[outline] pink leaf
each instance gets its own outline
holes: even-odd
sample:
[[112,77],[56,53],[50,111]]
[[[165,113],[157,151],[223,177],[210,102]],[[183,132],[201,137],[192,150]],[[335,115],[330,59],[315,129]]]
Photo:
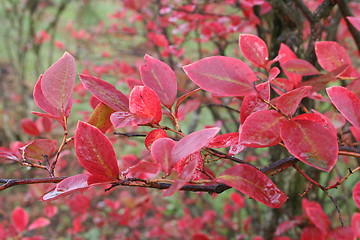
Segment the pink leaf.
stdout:
[[263,110],[254,113],[249,116],[241,127],[240,136],[240,144],[250,147],[266,147],[273,146],[277,144],[281,141],[280,134],[280,126],[286,119],[284,116],[274,110]]
[[360,214],[359,212],[355,212],[352,217],[351,224],[352,228],[354,232],[355,236],[359,238],[360,236]]
[[130,101],[129,108],[131,113],[138,115],[144,118],[148,118],[152,120],[150,122],[157,124],[159,123],[162,117],[162,111],[160,101],[157,95],[151,88],[144,86],[135,86],[131,92],[129,97]]
[[346,17],[348,21],[350,21],[351,24],[359,31],[360,31],[360,17],[354,17],[348,16],[350,17]]
[[172,169],[176,163],[177,162],[173,162],[171,157],[171,153],[176,143],[175,141],[169,138],[158,138],[153,144],[151,150],[151,154],[154,159],[158,164],[163,172],[167,175],[170,175]]
[[358,182],[355,186],[352,192],[353,199],[358,209],[360,209],[360,182]]
[[344,240],[355,240],[357,239],[354,232],[351,227],[347,226],[343,226],[345,227],[338,227],[332,230],[329,234],[329,239]]
[[243,164],[239,164],[226,170],[222,173],[220,175],[218,178],[214,179],[216,182],[225,184],[232,187],[241,192],[270,207],[277,208],[281,207],[285,203],[288,198],[267,176],[255,168],[251,166]]
[[[342,65],[347,65],[351,66],[352,65],[351,60],[346,51],[345,48],[336,42],[332,41],[322,41],[320,42],[316,42],[315,45],[315,52],[319,63],[322,68],[328,71],[332,71],[339,67],[344,66]],[[352,72],[351,71],[351,67],[347,68],[349,69],[342,75],[347,75]]]
[[44,155],[48,156],[49,158],[53,155],[56,150],[56,141],[47,139],[36,139],[27,144],[19,149],[19,150],[22,154],[24,156],[27,158],[39,160],[43,160],[44,159]]
[[346,124],[346,120],[340,113],[331,111],[328,111],[323,114],[332,122],[332,123],[336,129],[340,129]]
[[277,98],[276,101],[275,105],[279,108],[282,113],[291,116],[293,115],[298,107],[298,106],[302,99],[310,94],[312,87],[308,86],[304,86],[293,90]]
[[291,59],[280,66],[287,71],[295,74],[304,75],[304,76],[311,75],[320,74],[320,73],[312,64],[305,60],[301,59]]
[[41,134],[41,133],[35,122],[30,119],[26,118],[22,119],[21,118],[20,124],[23,131],[27,134],[34,136],[40,136]]
[[328,217],[324,212],[320,204],[316,202],[310,201],[305,198],[302,201],[302,208],[306,215],[315,226],[323,232],[323,234],[327,234],[328,231],[330,227],[330,222]]
[[44,227],[50,224],[50,220],[46,218],[41,217],[39,218],[38,218],[33,222],[29,225],[28,230],[31,230],[29,231],[36,229]]
[[266,44],[262,39],[255,35],[249,34],[240,34],[239,39],[239,45],[242,52],[245,57],[252,62],[257,65],[263,67],[265,67],[268,61],[268,49]]
[[[286,147],[290,153],[303,162],[318,169],[329,172],[337,162],[338,150],[337,138],[332,129],[325,126],[321,123],[315,121],[299,119],[295,119],[284,122],[282,125],[280,134]],[[325,149],[324,146],[328,146]]]
[[301,218],[294,218],[296,219],[286,221],[277,226],[275,233],[276,236],[282,235],[283,234],[294,227],[299,225],[304,222],[303,221]]
[[82,166],[89,172],[96,175],[100,175],[115,179],[119,179],[119,170],[117,161],[115,153],[110,141],[100,130],[93,126],[89,124],[79,121],[75,134],[75,148],[77,157]]
[[63,56],[60,59],[47,69],[42,78],[41,82],[41,86],[42,92],[46,100],[64,116],[68,116],[70,112],[72,104],[72,91],[74,87],[76,75],[76,71],[75,60],[69,53],[65,52]]
[[328,95],[330,99],[335,106],[350,123],[356,127],[360,128],[360,111],[359,113],[360,105],[360,99],[353,93],[349,90],[343,87],[338,86],[334,86],[326,89]]
[[21,232],[25,230],[29,222],[29,218],[28,214],[24,209],[20,207],[16,207],[13,211],[11,215],[11,218],[15,228],[17,232]]
[[167,136],[166,132],[164,130],[160,129],[156,129],[151,131],[150,131],[145,138],[144,143],[147,149],[150,150],[151,150],[152,145],[157,139],[162,138],[166,138]]
[[115,128],[119,128],[122,127],[139,125],[146,124],[151,122],[153,118],[152,117],[148,117],[136,115],[130,112],[124,112],[120,111],[112,114],[111,113],[110,120],[112,124],[113,124]]
[[90,76],[82,74],[79,74],[80,79],[85,88],[89,91],[100,100],[111,108],[115,111],[125,111],[123,112],[129,111],[129,101],[127,97],[122,92],[118,90],[111,84],[103,80]]
[[206,91],[213,92],[225,96],[235,96],[256,95],[256,91],[253,82],[257,80],[256,76],[252,70],[243,62],[241,60],[229,57],[219,56],[215,56],[202,59],[189,65],[182,67],[190,79]]
[[140,69],[141,78],[144,85],[149,87],[156,92],[159,98],[163,105],[170,109],[174,102],[176,98],[177,90],[177,86],[176,77],[174,72],[167,64],[148,55],[145,55],[144,60],[145,58],[145,65],[141,66]]
[[[278,52],[279,57],[281,54],[282,58],[279,60],[281,66],[287,62],[288,61],[294,59],[298,59],[297,57],[291,49],[286,45],[282,43],[280,46],[279,53]],[[287,76],[289,80],[293,83],[294,86],[297,86],[302,80],[302,76],[297,74],[292,73],[285,70],[284,71],[285,75]]]
[[233,145],[238,143],[239,139],[239,133],[237,132],[232,132],[234,133],[229,133],[220,135],[213,138],[209,144],[208,143],[207,147],[212,148],[222,148],[229,147]]
[[175,146],[172,151],[171,156],[173,162],[176,163],[180,161],[182,159],[193,153],[198,151],[203,147],[207,145],[214,137],[218,132],[219,132],[220,128],[215,127],[213,128],[209,128],[197,131],[190,134],[181,139]]

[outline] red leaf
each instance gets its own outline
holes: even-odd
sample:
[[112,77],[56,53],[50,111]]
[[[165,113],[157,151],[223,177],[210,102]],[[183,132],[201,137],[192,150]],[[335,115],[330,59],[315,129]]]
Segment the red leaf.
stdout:
[[82,74],[79,74],[80,79],[85,88],[89,91],[100,100],[111,108],[115,111],[129,111],[129,101],[127,97],[122,92],[118,90],[111,84],[101,79],[100,79],[90,76]]
[[149,117],[145,117],[133,114],[134,113],[128,112],[123,112],[119,111],[112,114],[111,113],[110,120],[112,124],[113,124],[115,128],[119,128],[122,127],[139,125],[146,124],[151,122],[153,118]]
[[323,114],[332,122],[332,123],[336,129],[340,129],[345,125],[346,121],[346,120],[340,113],[331,111],[328,111]]
[[172,161],[171,154],[172,151],[176,143],[175,141],[169,138],[158,138],[153,144],[151,150],[151,154],[154,159],[158,164],[163,172],[167,175],[170,175],[172,169],[176,163],[176,162]]
[[174,111],[176,117],[178,114],[178,110],[181,104],[188,98],[192,95],[200,91],[201,89],[202,88],[198,88],[196,89],[191,91],[183,95],[178,98],[175,106],[175,110]]
[[[346,51],[345,48],[336,42],[330,41],[323,41],[319,42],[315,42],[315,52],[319,63],[322,68],[328,71],[332,71],[339,67],[344,65],[348,65],[350,66],[352,65],[351,60]],[[351,67],[347,68],[349,69],[342,75],[347,75],[352,72],[351,71]]]
[[28,214],[24,209],[20,207],[16,207],[13,211],[11,216],[14,226],[17,231],[17,232],[21,232],[26,229],[27,226],[29,222],[29,218]]
[[243,164],[239,164],[226,170],[222,173],[220,175],[218,178],[214,179],[216,182],[225,184],[232,187],[241,192],[270,207],[277,208],[281,207],[285,203],[288,198],[281,190],[277,188],[275,184],[264,174],[255,168],[251,166]]
[[38,218],[33,222],[29,225],[28,230],[31,230],[29,231],[36,229],[44,227],[50,224],[50,220],[46,218],[41,217],[39,218]]
[[355,212],[352,217],[351,224],[352,228],[354,232],[355,236],[359,238],[360,236],[360,213],[356,212]]
[[325,240],[326,238],[326,233],[325,235],[322,231],[315,227],[305,227],[302,232],[300,240]]
[[240,136],[240,144],[250,147],[266,147],[273,146],[277,144],[281,141],[280,134],[280,125],[287,119],[282,115],[274,110],[263,110],[254,113],[249,116],[241,127]]
[[346,17],[349,22],[359,31],[360,31],[360,17],[354,17],[348,16],[350,17]]
[[192,178],[198,164],[197,165],[198,161],[195,159],[200,156],[198,155],[200,154],[193,154],[189,156],[188,157],[188,162],[184,168],[183,168],[178,177],[172,185],[167,189],[163,191],[163,195],[164,197],[173,195],[174,193],[180,189]]
[[330,227],[330,222],[327,215],[324,212],[320,204],[316,202],[310,201],[304,198],[302,201],[302,206],[303,210],[312,223],[319,229],[321,230],[323,234],[327,234]]
[[152,120],[150,122],[157,124],[159,123],[162,117],[162,111],[160,101],[157,95],[151,88],[144,86],[135,86],[131,92],[129,97],[130,101],[129,108],[131,113],[138,115],[144,118],[148,118]]
[[282,124],[280,134],[288,151],[297,158],[307,164],[323,171],[330,171],[337,162],[338,148],[337,138],[332,129],[325,126],[321,123],[315,121],[299,119],[294,119],[285,122]]
[[220,128],[215,127],[213,128],[209,128],[197,131],[192,133],[188,135],[183,138],[178,142],[176,144],[172,151],[171,156],[173,162],[176,163],[193,153],[198,151],[203,147],[207,145],[214,137],[214,136],[219,132]]
[[48,102],[61,113],[62,116],[68,116],[70,112],[72,104],[72,91],[74,87],[76,75],[76,71],[75,60],[69,53],[65,52],[63,56],[60,59],[47,69],[42,78],[41,83],[41,87],[43,95]]
[[243,62],[241,60],[229,57],[218,56],[204,58],[189,65],[182,67],[190,79],[206,91],[213,92],[225,96],[235,96],[256,95],[256,91],[253,83],[257,80],[256,76],[252,70]]
[[110,141],[100,130],[93,126],[89,124],[79,121],[75,134],[75,148],[77,157],[82,166],[89,172],[96,175],[100,175],[115,179],[119,179],[119,170],[117,161],[115,153]]
[[231,200],[240,208],[243,208],[245,205],[245,201],[244,197],[240,194],[236,192],[233,192],[230,196]]
[[302,99],[310,94],[312,87],[308,86],[304,86],[293,90],[277,98],[275,104],[281,111],[284,114],[291,116],[293,115],[298,107],[298,106]]
[[174,72],[167,64],[148,55],[144,55],[145,63],[146,64],[140,67],[140,72],[143,84],[149,87],[155,91],[163,105],[170,109],[174,102],[176,98],[177,90],[177,84],[176,77]]
[[358,182],[355,186],[352,192],[353,199],[358,209],[360,209],[360,182]]
[[338,227],[332,230],[329,234],[328,239],[341,240],[355,240],[357,239],[354,232],[351,227],[347,226],[343,226],[345,227]]
[[[279,60],[281,66],[291,59],[298,59],[297,57],[291,49],[286,45],[282,43],[280,46],[280,47],[278,55],[281,56],[282,56]],[[293,83],[294,86],[297,86],[302,80],[302,76],[297,74],[292,73],[285,70],[284,71],[285,75],[287,76],[289,80]]]
[[301,59],[289,59],[291,60],[287,61],[281,65],[282,68],[287,71],[295,74],[304,75],[311,75],[320,74],[320,73],[312,64],[305,60]]
[[56,141],[47,139],[36,139],[27,144],[19,149],[22,155],[26,157],[27,158],[39,160],[43,160],[44,158],[43,154],[44,155],[48,156],[50,158],[56,150]]
[[326,89],[328,95],[330,99],[335,106],[350,123],[356,127],[360,128],[360,111],[359,113],[360,105],[360,99],[353,93],[349,90],[343,87],[338,86],[334,86]]
[[304,221],[300,218],[294,218],[296,219],[286,221],[277,226],[275,233],[276,236],[282,235],[283,234],[294,227],[301,224]]
[[234,133],[229,133],[220,135],[213,138],[209,144],[206,146],[209,148],[222,148],[229,147],[233,145],[238,143],[239,139],[239,133],[237,132],[232,132]]
[[41,133],[35,122],[30,119],[26,118],[23,119],[22,118],[20,124],[23,131],[27,134],[34,136],[40,136],[41,134]]
[[102,102],[100,102],[93,112],[90,118],[87,122],[87,123],[96,127],[102,132],[105,133],[112,125],[110,118],[111,114],[114,113],[114,110]]
[[166,138],[167,136],[166,132],[164,130],[160,129],[156,129],[151,131],[150,131],[145,138],[144,143],[147,149],[150,150],[151,150],[152,145],[157,139],[162,138]]
[[263,67],[265,67],[268,61],[268,49],[266,44],[262,39],[255,35],[249,34],[240,34],[239,39],[239,45],[242,52],[245,57],[252,62],[257,65]]

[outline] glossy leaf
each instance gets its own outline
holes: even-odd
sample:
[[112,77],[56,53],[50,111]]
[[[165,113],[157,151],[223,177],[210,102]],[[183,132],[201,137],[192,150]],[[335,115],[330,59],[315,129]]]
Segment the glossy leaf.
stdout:
[[152,145],[157,139],[161,138],[165,138],[167,137],[167,133],[164,130],[160,129],[155,129],[151,131],[146,135],[144,142],[145,145],[148,150],[151,150]]
[[355,28],[359,31],[360,31],[360,17],[355,17],[349,16],[347,17],[346,17]]
[[335,106],[339,111],[350,123],[356,127],[360,128],[360,111],[359,113],[360,105],[360,99],[353,93],[349,90],[343,87],[338,86],[334,86],[326,89],[328,95],[330,99]]
[[43,139],[36,139],[27,144],[19,149],[22,155],[26,157],[27,158],[39,160],[44,160],[44,155],[48,156],[50,158],[54,154],[56,150],[57,144],[55,140]]
[[115,179],[119,179],[119,170],[117,161],[115,153],[113,148],[109,140],[100,130],[93,126],[89,124],[82,122],[78,122],[77,128],[75,134],[75,149],[77,157],[82,166],[89,172],[96,175],[100,175]]
[[130,101],[129,108],[131,113],[141,116],[143,118],[147,118],[152,120],[150,122],[157,124],[159,123],[162,117],[162,111],[160,101],[157,95],[151,88],[144,86],[135,86],[131,92],[129,97]]
[[87,122],[87,123],[96,127],[102,132],[105,133],[112,125],[110,118],[111,114],[114,113],[114,110],[102,102],[100,102],[95,109]]
[[[339,67],[345,65],[349,64],[347,65],[351,66],[351,60],[344,47],[337,43],[338,42],[330,41],[323,41],[319,42],[315,42],[315,52],[319,63],[322,68],[328,71],[332,71]],[[351,67],[350,66],[349,69],[342,75],[346,75],[351,71]]]
[[320,73],[312,64],[305,60],[301,59],[289,59],[291,60],[287,61],[281,65],[282,68],[287,71],[295,74],[304,75],[304,76],[311,75],[320,74]]
[[150,123],[151,122],[153,118],[151,117],[145,117],[133,114],[134,113],[128,112],[124,112],[120,111],[112,114],[111,113],[110,120],[112,124],[113,124],[115,128],[125,127],[128,126],[132,126]]
[[200,130],[196,132],[194,132],[188,135],[183,138],[178,142],[176,144],[172,151],[171,156],[173,162],[176,163],[193,153],[198,151],[203,147],[207,145],[215,136],[218,132],[219,132],[220,128],[215,127],[213,128],[209,128]]
[[280,127],[283,122],[286,121],[286,118],[275,110],[264,110],[253,113],[249,116],[241,127],[240,136],[240,144],[250,147],[266,147],[273,146],[277,144],[281,141],[280,134]]
[[11,218],[14,226],[17,231],[17,232],[21,232],[25,230],[29,222],[29,218],[28,214],[24,209],[20,207],[16,207],[13,211],[11,215]]
[[353,189],[352,194],[354,202],[358,209],[360,209],[360,182],[358,182]]
[[217,136],[212,139],[207,146],[207,147],[212,148],[222,148],[229,147],[239,142],[239,134],[238,132],[234,132],[232,133],[228,133]]
[[69,53],[65,52],[63,56],[60,59],[47,69],[43,75],[41,82],[41,86],[42,92],[46,100],[55,108],[61,112],[62,116],[68,116],[70,112],[72,104],[72,92],[75,84],[76,72],[75,60]]
[[243,62],[241,60],[229,57],[219,56],[214,56],[205,58],[183,67],[184,70],[190,79],[204,90],[225,96],[235,96],[256,95],[255,88],[253,82],[257,80],[255,73]]
[[249,60],[255,64],[259,66],[265,67],[268,61],[268,49],[266,44],[262,39],[255,35],[249,34],[240,34],[239,41],[239,45],[242,52],[245,57]]
[[243,164],[239,164],[226,170],[222,173],[215,180],[216,182],[225,184],[232,187],[241,192],[270,207],[277,208],[281,207],[285,203],[288,198],[267,176],[255,168],[251,166]]
[[310,220],[312,224],[313,224],[325,234],[327,234],[330,227],[330,222],[328,217],[324,212],[320,204],[316,202],[310,201],[305,198],[302,201],[302,208],[306,215]]
[[172,161],[171,154],[172,151],[176,143],[175,141],[169,138],[158,138],[153,144],[151,150],[151,154],[152,156],[160,167],[163,172],[167,175],[170,175],[172,169],[176,163],[176,162]]
[[329,172],[333,167],[336,164],[338,152],[338,147],[337,138],[332,129],[327,128],[324,124],[315,121],[299,119],[296,119],[287,121],[282,124],[280,134],[286,147],[290,153],[303,162],[318,169]]
[[148,87],[155,91],[163,105],[170,109],[174,102],[176,98],[177,90],[177,84],[176,77],[174,72],[168,65],[163,62],[148,55],[144,55],[145,63],[146,64],[140,67],[140,72],[143,84]]
[[101,79],[86,75],[82,74],[79,74],[80,79],[85,88],[89,91],[101,101],[107,105],[115,111],[125,111],[123,112],[129,111],[129,101],[127,97],[122,92],[118,90],[111,84]]
[[30,119],[26,118],[23,119],[21,119],[20,124],[20,125],[23,131],[27,134],[34,136],[40,136],[41,134],[41,133],[38,127],[35,122]]
[[309,95],[312,89],[313,88],[309,86],[305,86],[293,90],[289,92],[284,94],[276,99],[275,105],[279,108],[282,113],[291,116],[293,115],[298,107],[299,104],[303,98]]
[[39,218],[38,218],[33,222],[29,225],[28,229],[29,231],[40,228],[44,227],[50,224],[50,220],[46,218],[41,217]]

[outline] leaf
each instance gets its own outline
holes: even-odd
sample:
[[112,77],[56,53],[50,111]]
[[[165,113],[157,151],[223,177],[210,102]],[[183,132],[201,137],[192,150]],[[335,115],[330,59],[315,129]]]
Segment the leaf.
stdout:
[[40,136],[41,134],[41,133],[35,122],[30,119],[26,118],[22,119],[21,118],[20,124],[23,131],[27,134],[34,136]]
[[207,146],[209,148],[222,148],[229,147],[233,145],[238,143],[239,139],[239,133],[237,132],[232,132],[234,133],[229,133],[220,135],[215,137],[211,140]]
[[352,196],[356,206],[357,206],[358,209],[360,209],[360,182],[358,182],[355,186],[352,192]]
[[283,123],[281,127],[280,135],[286,147],[290,153],[303,162],[318,169],[329,172],[337,162],[338,148],[337,138],[332,129],[327,127],[322,123],[305,119],[293,119]]
[[150,123],[158,124],[160,121],[162,117],[162,111],[160,101],[158,97],[154,91],[150,88],[145,86],[135,86],[131,92],[129,97],[130,101],[129,108],[131,113],[141,116],[143,118],[151,119],[151,121],[146,123]]
[[301,240],[325,240],[326,238],[326,234],[325,234],[319,229],[315,227],[305,227],[302,232],[300,239]]
[[283,222],[276,227],[275,236],[283,235],[285,233],[289,230],[297,226],[304,222],[303,221],[301,218],[302,217],[295,217],[294,219]]
[[280,126],[286,119],[284,116],[274,110],[264,110],[253,113],[249,116],[245,121],[241,127],[240,135],[240,139],[239,143],[245,146],[252,147],[268,147],[273,146],[277,144],[281,141],[280,134]]
[[75,133],[75,149],[77,157],[82,166],[89,172],[95,175],[99,175],[106,176],[112,179],[119,179],[119,170],[117,161],[115,153],[110,141],[100,130],[93,126],[89,124],[79,121]]
[[75,60],[69,53],[65,52],[63,56],[60,59],[47,69],[43,75],[41,82],[41,87],[43,95],[48,102],[62,114],[62,116],[68,116],[70,112],[72,104],[72,92],[74,87],[76,75],[76,71]]
[[236,189],[237,190],[272,208],[278,208],[282,206],[288,198],[267,176],[255,168],[251,166],[243,164],[239,164],[226,170],[217,177],[214,181],[225,184]]
[[323,114],[332,122],[333,126],[334,124],[335,129],[340,129],[346,124],[346,120],[340,113],[331,111],[328,111]]
[[29,225],[28,229],[29,231],[40,228],[44,227],[50,224],[50,220],[46,218],[41,217],[39,218],[38,218],[33,222]]
[[176,163],[176,162],[173,161],[171,157],[171,153],[176,143],[175,141],[169,138],[158,138],[153,144],[151,150],[151,154],[154,159],[160,167],[163,172],[167,175],[170,175],[172,169]]
[[[281,43],[279,51],[278,56],[282,56],[279,60],[281,68],[283,64],[284,64],[288,61],[294,59],[298,59],[297,57],[291,49],[286,45],[282,43]],[[285,74],[295,87],[296,86],[302,81],[302,76],[297,74],[292,73],[283,69],[283,70]]]
[[157,139],[162,138],[166,138],[167,136],[166,132],[164,130],[160,129],[156,129],[151,131],[150,131],[145,138],[144,143],[147,149],[150,150],[151,150],[152,145]]
[[[343,47],[339,44],[337,42],[331,41],[322,41],[320,42],[316,42],[315,45],[315,53],[317,57],[318,62],[322,68],[328,71],[332,71],[339,67],[340,67],[347,64],[347,65],[351,66],[352,65],[351,60],[344,47]],[[349,75],[350,72],[351,74],[351,67],[349,67],[346,72],[341,75]]]
[[127,97],[122,92],[118,90],[111,84],[101,79],[86,75],[82,74],[79,74],[80,80],[86,89],[89,91],[101,101],[107,105],[115,111],[125,111],[123,112],[129,111],[129,101]]
[[37,160],[43,160],[45,155],[49,157],[53,155],[56,150],[56,141],[47,139],[36,139],[27,144],[19,149],[19,150],[24,157]]
[[256,91],[253,83],[257,80],[255,73],[243,62],[241,60],[229,57],[219,56],[214,56],[205,58],[183,67],[184,70],[190,79],[204,90],[225,96],[235,96],[256,95]]
[[346,17],[349,22],[359,31],[360,31],[360,17],[355,17],[349,16],[347,17]]
[[102,102],[100,102],[95,109],[87,122],[87,123],[96,127],[102,132],[105,133],[112,125],[110,118],[111,114],[114,113],[114,110]]
[[139,125],[146,124],[151,122],[153,118],[151,117],[147,117],[136,115],[130,112],[124,112],[121,111],[111,114],[110,119],[111,123],[115,126],[113,127],[117,128],[129,126],[134,126]]
[[174,111],[176,117],[178,114],[178,110],[181,104],[188,98],[192,95],[200,91],[201,89],[202,88],[198,88],[196,89],[191,91],[183,95],[178,98],[175,106],[175,110]]
[[282,113],[289,116],[292,116],[295,112],[298,107],[299,104],[303,98],[309,95],[312,89],[313,88],[309,86],[305,86],[293,90],[289,92],[284,94],[276,99],[275,105],[279,108]]
[[325,234],[327,233],[330,227],[330,222],[328,217],[324,212],[320,204],[316,202],[307,200],[305,197],[302,201],[302,208],[306,215],[315,226],[319,229]]
[[268,49],[266,44],[262,39],[255,35],[249,34],[240,34],[239,39],[239,45],[242,52],[245,57],[252,62],[257,65],[263,67],[265,67],[268,61]]
[[356,127],[360,128],[360,111],[359,113],[360,105],[360,99],[353,93],[349,90],[343,87],[338,86],[334,86],[326,89],[328,95],[330,99],[335,106],[339,111],[350,123]]
[[192,133],[188,135],[183,138],[178,142],[176,144],[172,151],[171,156],[173,162],[176,163],[193,153],[198,151],[203,147],[207,145],[214,137],[218,132],[219,132],[220,128],[215,127],[213,128],[209,128],[200,130]]
[[345,227],[338,227],[330,231],[328,238],[328,239],[343,240],[355,240],[357,239],[354,232],[351,227],[347,226],[343,226]]
[[174,72],[167,64],[148,55],[144,55],[145,63],[146,64],[140,67],[140,73],[142,80],[143,84],[148,87],[155,91],[163,105],[170,109],[175,101],[177,92],[177,84],[176,77]]
[[11,215],[11,218],[14,226],[17,232],[21,232],[25,230],[29,222],[29,218],[28,214],[24,209],[20,207],[16,207],[13,211]]
[[308,75],[312,75],[321,74],[312,64],[305,60],[301,59],[290,59],[281,65],[282,68],[287,71],[292,73],[306,76]]
[[359,238],[360,236],[360,214],[359,212],[355,212],[352,217],[351,224],[353,230],[355,234],[355,236]]

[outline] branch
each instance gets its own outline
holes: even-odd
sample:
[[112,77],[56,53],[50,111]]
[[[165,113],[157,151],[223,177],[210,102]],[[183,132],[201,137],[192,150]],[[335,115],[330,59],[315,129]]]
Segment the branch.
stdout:
[[44,178],[26,179],[0,179],[0,183],[4,183],[4,184],[0,186],[0,191],[4,190],[11,187],[18,185],[32,184],[47,183],[57,183],[67,178],[66,176],[64,177],[58,177]]

